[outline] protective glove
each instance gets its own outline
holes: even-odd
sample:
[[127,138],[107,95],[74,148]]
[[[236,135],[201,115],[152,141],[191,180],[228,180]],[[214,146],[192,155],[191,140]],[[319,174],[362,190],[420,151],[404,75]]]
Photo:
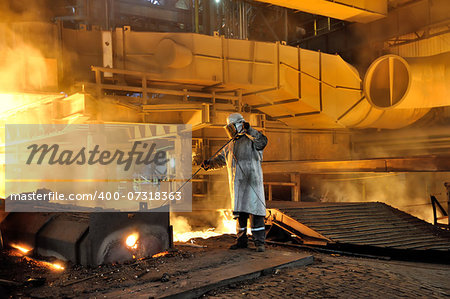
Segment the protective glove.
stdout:
[[201,167],[205,170],[209,170],[211,168],[210,164],[210,160],[204,160],[201,165]]

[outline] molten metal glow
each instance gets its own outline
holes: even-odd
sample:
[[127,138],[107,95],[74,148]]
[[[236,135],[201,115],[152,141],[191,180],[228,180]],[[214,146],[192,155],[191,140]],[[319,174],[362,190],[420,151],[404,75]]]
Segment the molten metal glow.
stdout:
[[44,261],[36,260],[29,258],[29,260],[32,260],[40,266],[49,268],[55,270],[60,271],[66,269],[59,263],[52,263]]
[[28,248],[15,244],[10,244],[11,247],[16,249],[25,254],[29,252],[30,251],[32,250],[30,249],[26,249]]
[[161,252],[156,254],[151,257],[154,258],[155,258],[167,255],[169,252],[167,251],[163,251],[165,252]]
[[232,234],[236,233],[236,221],[233,219],[231,210],[219,210],[220,214],[219,225],[215,228],[211,228],[204,230],[197,231],[193,231],[186,218],[180,217],[171,218],[171,222],[173,226],[173,236],[175,242],[186,242],[194,238],[201,238],[206,239],[208,238],[225,234]]
[[137,243],[139,235],[137,233],[133,233],[128,236],[126,240],[126,244],[129,248],[136,249],[137,247]]
[[236,220],[233,219],[233,215],[231,210],[220,210],[221,214],[221,226],[219,226],[219,230],[223,232],[223,234],[227,233],[228,234],[232,234],[236,233]]
[[60,270],[64,270],[64,268],[61,264],[57,263],[50,263],[50,264],[53,269]]
[[35,266],[40,267],[45,267],[54,270],[60,271],[65,269],[63,265],[62,264],[58,262],[52,263],[46,261],[35,259],[31,257],[22,255],[19,255],[19,253],[17,253],[17,256],[20,256],[26,259],[26,261],[34,264]]

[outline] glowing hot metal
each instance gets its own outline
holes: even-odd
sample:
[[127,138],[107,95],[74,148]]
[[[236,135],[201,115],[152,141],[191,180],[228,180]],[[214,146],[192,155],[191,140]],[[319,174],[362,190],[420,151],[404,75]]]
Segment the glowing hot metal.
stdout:
[[24,254],[26,254],[31,251],[31,249],[27,249],[26,247],[15,244],[10,244],[11,247],[16,249],[23,253]]
[[126,242],[127,247],[131,248],[132,249],[136,249],[137,247],[137,243],[139,236],[137,233],[133,233],[127,237]]

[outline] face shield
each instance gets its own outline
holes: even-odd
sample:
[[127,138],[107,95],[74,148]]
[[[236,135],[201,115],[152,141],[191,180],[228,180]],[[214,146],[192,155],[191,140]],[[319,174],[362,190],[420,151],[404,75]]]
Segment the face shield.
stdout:
[[228,116],[227,121],[227,125],[224,127],[230,139],[234,138],[243,132],[243,122],[245,121],[241,114],[237,113],[233,113]]
[[229,138],[234,138],[239,135],[243,133],[244,129],[243,128],[243,121],[235,124],[231,123],[227,125],[224,127],[226,131]]
[[238,133],[235,125],[231,123],[227,125],[223,128],[225,129],[227,134],[230,139],[234,138]]

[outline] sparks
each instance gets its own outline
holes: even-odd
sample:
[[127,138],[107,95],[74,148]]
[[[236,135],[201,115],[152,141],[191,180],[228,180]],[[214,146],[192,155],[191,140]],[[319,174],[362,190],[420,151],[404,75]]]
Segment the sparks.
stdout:
[[161,252],[156,254],[151,257],[154,258],[155,258],[167,255],[169,252],[167,251],[163,251],[165,252]]

